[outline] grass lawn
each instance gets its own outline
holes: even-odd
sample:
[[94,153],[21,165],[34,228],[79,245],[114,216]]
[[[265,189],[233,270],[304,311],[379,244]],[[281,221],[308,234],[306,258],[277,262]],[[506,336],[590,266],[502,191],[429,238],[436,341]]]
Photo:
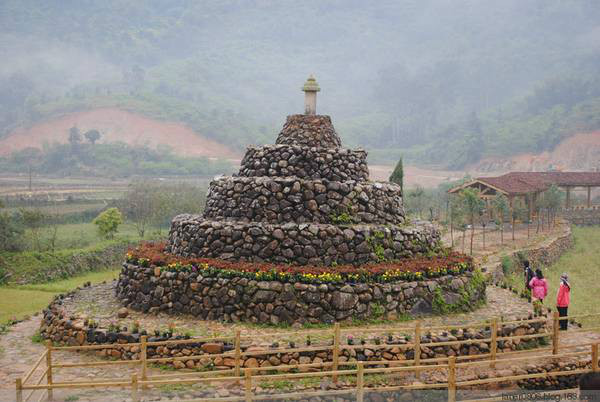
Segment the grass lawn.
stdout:
[[[573,227],[574,247],[564,254],[560,258],[555,264],[543,268],[544,275],[548,282],[549,288],[548,296],[544,303],[544,307],[549,307],[555,310],[557,293],[561,274],[565,271],[569,276],[569,281],[571,285],[571,302],[568,315],[577,315],[593,313],[600,313],[600,282],[598,278],[600,274],[600,227],[590,227]],[[505,280],[520,291],[524,288],[522,273],[522,267],[512,267],[517,270],[518,274],[513,273]],[[594,318],[579,320],[586,326],[600,326],[600,316]]]
[[[594,313],[600,313],[600,283],[598,279],[600,275],[600,227],[574,227],[573,231],[575,242],[573,249],[564,254],[556,263],[543,271],[549,283],[549,291],[548,298],[545,304],[550,307],[555,306],[560,279],[560,275],[565,271],[569,276],[569,281],[571,285],[571,299],[569,311],[569,315],[574,315]],[[596,326],[600,326],[600,316],[592,319],[580,320],[585,324]]]
[[[77,223],[73,224],[63,224],[57,226],[57,249],[64,249],[81,248],[100,244],[104,242],[109,242],[98,235],[96,225],[89,223]],[[120,226],[115,238],[125,240],[135,240],[140,239],[134,225],[130,223],[125,223]],[[146,237],[154,229],[148,228]]]
[[0,287],[0,324],[14,318],[19,319],[40,311],[48,305],[54,295],[72,290],[88,281],[95,283],[118,278],[119,269],[112,269],[97,272],[93,272],[63,280],[43,284],[14,286],[6,286]]
[[[52,271],[70,262],[74,255],[87,254],[104,250],[109,247],[135,243],[141,240],[134,225],[130,223],[126,223],[119,226],[119,230],[113,239],[105,239],[99,236],[95,225],[91,223],[78,223],[74,224],[62,224],[57,226],[56,248],[54,252],[47,250],[39,252],[34,249],[32,243],[27,247],[27,251],[19,252],[0,252],[0,279],[4,270],[10,274],[9,282],[23,283],[26,279],[29,282],[42,282],[46,280],[44,272]],[[115,261],[108,262],[98,259],[91,268],[92,271],[114,265]],[[149,227],[143,240],[157,239],[156,228]],[[45,238],[43,243],[47,248],[47,242]],[[167,232],[163,229],[162,233],[163,237]]]

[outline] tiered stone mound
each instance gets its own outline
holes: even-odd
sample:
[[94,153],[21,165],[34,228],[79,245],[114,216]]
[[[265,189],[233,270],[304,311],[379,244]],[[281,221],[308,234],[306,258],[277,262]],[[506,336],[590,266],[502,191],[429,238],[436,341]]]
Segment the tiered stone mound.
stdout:
[[266,261],[304,265],[357,264],[411,257],[418,253],[426,253],[432,249],[439,238],[438,232],[429,225],[414,226],[380,225],[346,225],[295,223],[273,224],[258,222],[245,222],[214,220],[209,220],[196,215],[180,215],[173,220],[167,251],[185,257],[201,256],[229,260],[252,261],[257,262]]
[[231,260],[319,265],[337,263],[360,264],[412,256],[417,253],[426,253],[434,249],[439,240],[439,232],[428,224],[406,226],[400,187],[394,184],[368,181],[368,170],[365,151],[340,148],[341,142],[328,116],[312,115],[293,115],[288,117],[275,145],[249,148],[237,177],[216,178],[210,185],[205,210],[202,216],[180,215],[173,220],[166,251],[185,257],[211,257]]
[[249,147],[245,156],[241,163],[241,168],[238,175],[247,177],[264,176],[279,177],[292,176],[316,179],[327,179],[333,181],[341,181],[348,180],[363,181],[368,180],[369,174],[366,160],[367,154],[364,150],[351,150],[340,148],[307,147],[296,145],[270,145],[259,147]]
[[[397,213],[403,210],[399,187],[391,183],[376,183],[349,181],[341,182],[324,180],[300,179],[296,177],[238,177],[232,178],[228,177],[215,180],[211,184],[203,217],[212,219],[233,218],[242,221],[281,223],[293,222],[338,223],[345,218],[347,223],[403,224],[405,220],[403,214]],[[345,213],[349,217],[341,217]]]
[[341,147],[341,141],[332,124],[330,117],[325,115],[292,115],[287,117],[286,122],[276,141],[276,144],[298,145],[302,146],[311,147],[336,148]]

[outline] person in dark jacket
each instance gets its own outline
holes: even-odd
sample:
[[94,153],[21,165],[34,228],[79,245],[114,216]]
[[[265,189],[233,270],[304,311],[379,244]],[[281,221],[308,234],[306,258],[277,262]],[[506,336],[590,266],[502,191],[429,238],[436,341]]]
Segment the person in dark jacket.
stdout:
[[524,270],[525,288],[531,290],[530,282],[534,277],[534,271],[531,269],[530,264],[528,260],[524,260]]

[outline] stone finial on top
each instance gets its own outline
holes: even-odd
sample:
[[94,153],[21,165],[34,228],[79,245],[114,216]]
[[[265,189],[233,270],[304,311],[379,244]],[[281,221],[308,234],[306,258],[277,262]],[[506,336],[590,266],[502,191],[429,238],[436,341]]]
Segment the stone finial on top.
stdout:
[[305,92],[305,115],[316,115],[316,93],[321,90],[314,76],[311,74],[305,83],[301,90]]

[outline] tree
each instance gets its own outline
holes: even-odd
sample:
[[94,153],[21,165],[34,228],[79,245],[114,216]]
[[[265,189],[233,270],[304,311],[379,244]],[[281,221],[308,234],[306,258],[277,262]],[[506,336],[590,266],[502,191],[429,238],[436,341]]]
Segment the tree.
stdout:
[[492,206],[495,213],[495,218],[496,223],[500,228],[501,240],[501,244],[503,244],[503,239],[504,223],[505,219],[509,212],[509,203],[507,197],[504,195],[499,193],[492,201]]
[[455,196],[450,201],[450,211],[449,215],[450,221],[450,226],[452,246],[454,246],[454,241],[453,230],[455,226],[458,229],[462,232],[462,237],[463,253],[464,251],[464,241],[466,225],[465,222],[465,212],[462,204],[460,198]]
[[403,195],[403,180],[404,176],[403,169],[403,161],[402,156],[397,163],[389,179],[390,182],[397,184],[400,186],[401,192]]
[[76,153],[79,149],[82,139],[82,137],[79,130],[76,126],[74,126],[69,129],[69,133],[68,140],[71,146],[72,153]]
[[551,220],[553,225],[555,224],[555,220],[556,214],[562,202],[562,198],[563,194],[557,186],[553,184],[549,189],[544,192],[544,198],[546,206],[548,213],[548,225]]
[[69,129],[69,134],[68,139],[69,143],[73,146],[78,145],[82,140],[81,134],[79,129],[75,126],[74,126]]
[[122,213],[116,208],[109,208],[98,215],[92,222],[93,224],[97,225],[98,232],[103,237],[111,239],[118,230],[118,226],[123,223]]
[[523,207],[519,204],[517,203],[513,203],[512,212],[512,237],[513,243],[515,240],[515,231],[516,221],[519,220],[523,220],[527,219],[528,213],[528,209]]
[[[22,222],[17,215],[1,211],[0,214],[0,251],[17,251],[23,248],[23,234],[24,234]],[[4,204],[0,200],[0,208],[4,208]],[[2,274],[0,271],[0,282],[2,282]]]
[[99,131],[95,129],[93,129],[86,132],[85,132],[84,136],[93,146],[97,140],[100,139],[101,135]]
[[45,223],[47,216],[42,212],[38,209],[29,209],[21,208],[20,212],[24,226],[30,231],[32,239],[34,246],[37,251],[42,251],[42,244],[41,239],[42,229]]
[[125,198],[125,206],[126,216],[133,222],[140,237],[143,238],[147,227],[152,221],[155,216],[157,203],[156,202],[155,194],[157,193],[157,187],[150,182],[146,180],[131,184]]
[[424,205],[424,200],[425,192],[423,188],[419,184],[413,190],[408,193],[408,199],[410,208],[418,214],[419,219],[423,218],[422,217],[422,212]]
[[42,158],[42,153],[40,149],[33,147],[27,147],[19,151],[15,152],[11,155],[15,165],[21,168],[26,166],[29,180],[29,186],[28,184],[29,191],[32,191],[32,173],[39,165]]
[[470,254],[473,254],[473,244],[474,234],[475,220],[476,218],[484,208],[484,203],[479,194],[478,190],[471,188],[464,188],[459,194],[460,199],[464,209],[469,219],[471,227],[470,250]]

